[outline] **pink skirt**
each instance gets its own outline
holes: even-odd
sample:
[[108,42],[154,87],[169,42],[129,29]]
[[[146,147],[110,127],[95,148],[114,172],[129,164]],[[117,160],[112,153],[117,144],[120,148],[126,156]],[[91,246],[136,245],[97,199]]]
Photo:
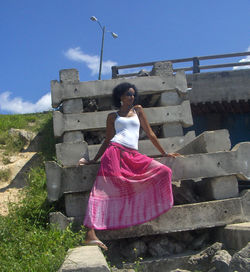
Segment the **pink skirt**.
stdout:
[[173,205],[173,200],[171,180],[172,173],[171,169],[153,159],[141,154],[136,150],[125,147],[117,143],[111,142],[102,157],[100,167],[94,185],[90,194],[88,205],[84,221],[86,227],[102,230],[110,229],[119,229],[143,223],[151,220],[168,211]]

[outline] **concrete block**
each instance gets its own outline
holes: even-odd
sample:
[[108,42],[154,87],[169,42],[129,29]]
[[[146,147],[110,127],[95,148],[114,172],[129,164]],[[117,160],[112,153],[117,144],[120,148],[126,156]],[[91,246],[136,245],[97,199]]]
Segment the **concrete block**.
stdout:
[[49,201],[55,201],[59,199],[61,195],[61,189],[62,173],[61,169],[59,165],[53,162],[49,162],[49,161],[45,163],[46,176],[46,180],[47,190],[48,196],[47,196]]
[[[250,163],[250,143],[245,142],[235,146],[232,151],[202,154],[197,154],[174,158],[176,159],[163,157],[155,159],[171,168],[173,173],[172,180],[182,180],[208,178],[213,178],[223,176],[238,175],[236,176],[243,180],[250,180],[250,169],[247,167]],[[47,187],[53,188],[49,195],[58,196],[63,193],[68,192],[83,192],[91,189],[99,167],[99,164],[86,165],[77,167],[71,167],[63,168],[54,162],[46,162]]]
[[88,160],[89,158],[88,149],[88,145],[87,143],[83,141],[84,142],[66,143],[62,143],[56,144],[56,155],[58,160],[65,166],[74,166],[78,165],[78,163],[79,159],[83,157]]
[[226,248],[233,249],[237,251],[240,250],[247,245],[250,240],[250,222],[243,222],[245,223],[231,224],[227,225],[224,227],[218,228],[215,235],[216,239],[217,239],[224,244]]
[[231,143],[229,134],[228,130],[224,129],[220,130],[210,131],[206,131],[201,134],[194,139],[185,146],[178,150],[177,152],[184,155],[192,154],[205,153],[211,153],[221,151],[229,151],[231,148]]
[[71,99],[63,101],[62,105],[63,111],[63,113],[79,113],[83,112],[83,103],[82,99],[78,99],[80,98],[76,99]]
[[80,131],[72,131],[74,132],[68,131],[70,132],[65,132],[63,135],[63,142],[68,142],[72,143],[76,142],[80,142],[84,141],[84,136],[82,132]]
[[250,180],[250,170],[249,166],[250,162],[250,142],[243,142],[236,145],[231,151],[210,153],[188,155],[188,156],[173,158],[162,157],[157,160],[171,168],[173,172],[173,180],[199,179],[200,178],[210,178],[223,176],[236,175],[239,179],[246,180]]
[[67,217],[63,214],[60,212],[52,212],[49,214],[49,218],[50,224],[52,224],[58,228],[60,230],[65,230],[73,221],[73,219],[69,217]]
[[162,131],[163,135],[165,138],[170,137],[176,137],[180,136],[179,137],[183,136],[183,128],[181,124],[179,123],[173,123],[169,124],[164,124],[162,127]]
[[62,69],[64,70],[60,70],[59,73],[60,80],[61,82],[72,83],[79,82],[79,73],[77,69]]
[[161,93],[166,91],[177,90],[181,93],[186,92],[185,88],[182,89],[184,84],[186,84],[186,78],[185,74],[178,74],[178,76],[172,74],[171,76],[163,76],[165,77],[157,76],[141,77],[121,79],[101,80],[92,81],[84,82],[59,82],[56,80],[51,80],[52,106],[56,108],[60,105],[62,101],[70,99],[79,98],[96,98],[108,96],[112,96],[112,91],[115,86],[123,82],[129,82],[135,85],[138,89],[140,95],[154,94]]
[[86,193],[72,193],[74,194],[68,193],[64,195],[65,201],[65,207],[66,215],[72,217],[82,216],[84,217],[88,202],[89,196],[89,192],[84,192]]
[[162,62],[158,62],[154,63],[151,73],[151,75],[155,76],[158,75],[158,76],[171,75],[173,74],[173,67],[171,62],[163,61]]
[[69,250],[65,260],[58,272],[71,272],[75,271],[94,272],[108,272],[110,271],[104,256],[101,251],[101,249],[97,246],[80,246]]
[[192,89],[189,95],[190,102],[195,104],[199,103],[212,102],[220,102],[225,101],[229,102],[233,100],[239,101],[240,100],[244,100],[246,101],[250,99],[250,69],[231,71],[214,72],[200,73],[187,75],[188,83],[192,85]]
[[[54,133],[55,137],[60,137],[63,133],[68,131],[87,130],[96,130],[105,129],[107,116],[111,111],[93,112],[89,112],[78,114],[63,114],[58,111],[53,111],[53,121]],[[188,127],[193,125],[191,110],[189,101],[185,101],[181,104],[176,106],[160,107],[145,108],[145,113],[147,116],[148,120],[151,125],[157,125],[167,123],[173,123],[180,122],[183,127]]]
[[204,196],[208,200],[216,200],[234,197],[237,197],[239,193],[238,184],[237,178],[233,175],[231,176],[227,176],[214,178],[204,179],[202,180],[201,185],[202,196]]
[[[166,152],[174,152],[188,143],[195,138],[195,132],[193,131],[189,131],[185,136],[165,138],[160,138],[158,139],[161,145]],[[159,152],[154,146],[150,140],[140,140],[138,146],[138,150],[140,153],[145,154],[148,156],[155,156],[159,155]],[[93,159],[97,153],[101,145],[89,145],[88,147],[90,160],[91,159]]]
[[161,94],[160,101],[160,105],[163,106],[168,106],[181,104],[181,103],[183,100],[179,95],[177,91],[173,91],[169,92],[165,92]]
[[192,230],[202,228],[210,228],[217,227],[237,222],[245,222],[249,221],[250,216],[246,216],[246,210],[242,208],[244,204],[249,203],[250,199],[250,190],[244,192],[240,197],[222,200],[218,200],[199,203],[174,206],[172,209],[153,220],[139,225],[118,230],[106,231],[98,231],[97,234],[100,239],[105,240],[111,240],[132,237],[139,237],[143,236],[168,233],[182,231]]

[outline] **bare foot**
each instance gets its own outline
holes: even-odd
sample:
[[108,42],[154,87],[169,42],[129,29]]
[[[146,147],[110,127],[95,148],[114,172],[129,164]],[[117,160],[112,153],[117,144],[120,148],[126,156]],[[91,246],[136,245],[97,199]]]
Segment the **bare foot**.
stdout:
[[86,245],[96,245],[100,247],[100,248],[105,250],[106,252],[108,250],[107,246],[102,242],[99,240],[88,240],[90,241],[86,241],[85,244]]

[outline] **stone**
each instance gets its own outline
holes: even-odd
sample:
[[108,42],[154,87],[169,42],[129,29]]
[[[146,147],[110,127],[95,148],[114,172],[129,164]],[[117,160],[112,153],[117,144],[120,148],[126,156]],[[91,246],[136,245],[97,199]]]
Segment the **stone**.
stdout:
[[72,219],[68,217],[67,217],[60,212],[52,212],[49,214],[49,218],[50,224],[54,225],[57,229],[61,230],[65,230],[70,224],[71,222],[72,224]]
[[89,160],[88,148],[88,144],[84,141],[83,142],[67,143],[69,142],[56,144],[56,156],[58,161],[64,166],[77,166],[80,159],[84,157],[87,160]]
[[195,250],[199,250],[205,246],[209,240],[209,232],[204,232],[206,233],[202,233],[202,234],[197,236],[192,242],[189,246],[190,249]]
[[62,101],[70,99],[79,98],[98,98],[112,95],[112,91],[114,87],[123,82],[128,82],[135,85],[139,91],[139,96],[144,95],[161,93],[167,91],[172,91],[177,89],[179,93],[186,92],[186,87],[182,87],[188,84],[187,83],[185,73],[178,73],[177,71],[176,75],[173,74],[165,76],[158,76],[138,77],[126,79],[121,79],[101,80],[82,82],[77,82],[77,80],[73,80],[66,82],[63,77],[63,82],[59,82],[56,80],[51,80],[52,107],[56,108],[60,105]]
[[201,195],[205,197],[206,200],[216,200],[234,197],[236,197],[239,195],[238,182],[236,176],[232,175],[231,176],[217,177],[215,178],[203,179],[200,185],[200,191],[202,192]]
[[79,99],[71,99],[63,101],[62,105],[63,111],[63,113],[79,113],[83,112],[83,104],[82,99],[78,98]]
[[80,131],[72,131],[74,132],[68,131],[70,132],[65,132],[63,135],[63,141],[64,143],[68,143],[83,142],[84,140],[84,136],[82,132]]
[[85,211],[87,207],[89,196],[89,192],[85,193],[79,193],[71,194],[69,193],[64,195],[65,201],[65,209],[66,215],[70,217],[79,216],[85,216]]
[[210,153],[222,151],[229,151],[231,148],[231,143],[228,130],[224,129],[220,130],[210,131],[206,131],[197,136],[196,138],[191,141],[186,145],[177,151],[179,153],[185,155],[191,154],[206,153]]
[[244,247],[246,246],[250,239],[250,222],[244,222],[246,223],[230,224],[225,226],[218,229],[217,228],[216,235],[216,239],[222,242],[225,246],[227,248],[239,251],[240,250]]
[[[106,121],[108,114],[113,111],[90,112],[75,114],[63,114],[58,111],[53,111],[53,123],[54,133],[55,137],[59,137],[63,135],[63,133],[68,131],[89,130],[102,130],[106,128]],[[188,127],[193,125],[193,122],[190,105],[189,101],[183,101],[182,104],[176,106],[160,107],[145,108],[144,110],[150,124],[153,125],[157,125],[167,123],[173,123],[180,122],[183,127]]]
[[188,263],[190,269],[194,269],[198,270],[207,271],[212,268],[211,260],[216,253],[217,251],[222,249],[222,244],[217,242],[203,250],[197,254],[189,258]]
[[109,272],[110,270],[104,256],[98,246],[80,246],[69,250],[65,260],[58,272],[68,272],[79,271],[94,272],[92,271],[99,272]]
[[163,137],[167,138],[168,137],[178,137],[183,136],[183,128],[181,124],[179,123],[173,123],[169,124],[163,124],[162,129],[162,131]]
[[74,83],[79,82],[79,73],[77,69],[62,69],[64,70],[60,70],[59,73],[60,81],[64,83]]
[[26,143],[32,141],[36,136],[37,135],[33,132],[24,130],[25,129],[17,129],[11,128],[8,133],[10,136],[19,137]]
[[175,105],[182,104],[180,103],[184,100],[178,95],[180,94],[176,91],[168,91],[170,92],[165,92],[161,94],[160,101],[160,105],[162,106],[166,106]]
[[249,272],[250,270],[250,242],[248,242],[248,244],[242,249],[238,252],[233,255],[230,265],[230,272],[236,272],[234,271],[241,272]]
[[173,74],[173,67],[171,62],[164,61],[166,62],[155,62],[152,69],[151,74],[152,75],[157,76],[155,75],[162,76],[168,76]]
[[217,271],[223,272],[227,272],[229,271],[229,267],[232,257],[226,250],[218,250],[211,260],[211,264],[212,264],[216,267]]

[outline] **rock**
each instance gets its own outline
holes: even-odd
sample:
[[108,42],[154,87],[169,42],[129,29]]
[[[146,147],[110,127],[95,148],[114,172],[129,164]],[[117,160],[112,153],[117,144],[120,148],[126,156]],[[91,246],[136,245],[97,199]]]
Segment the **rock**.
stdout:
[[174,270],[169,271],[172,272],[190,272],[192,271],[180,269],[176,269]]
[[10,136],[19,137],[26,142],[30,142],[31,141],[35,138],[36,134],[30,131],[28,131],[21,129],[16,129],[12,128],[9,130],[9,134]]
[[229,270],[229,266],[232,258],[230,254],[225,250],[218,250],[212,259],[211,263],[214,265],[217,270],[217,271],[224,272],[228,272]]
[[182,243],[178,243],[174,241],[172,241],[166,237],[163,238],[158,238],[150,242],[148,246],[148,250],[150,254],[154,257],[159,257],[168,256],[172,254],[182,253],[185,247]]
[[229,268],[229,271],[232,272],[236,272],[234,271],[241,272],[249,272],[250,270],[250,242],[249,242],[246,247],[245,247],[238,252],[233,255]]
[[137,240],[127,244],[123,243],[122,242],[120,250],[122,255],[129,260],[134,260],[140,257],[144,256],[147,250],[147,247],[145,243],[141,240]]
[[188,261],[188,269],[195,270],[195,269],[198,270],[207,271],[212,268],[211,261],[213,257],[216,253],[217,251],[222,249],[222,243],[217,242],[203,250],[199,253],[190,257]]
[[189,248],[193,250],[198,250],[202,248],[204,248],[204,247],[206,243],[209,239],[209,233],[207,232],[204,233],[195,238],[192,242],[192,243]]

